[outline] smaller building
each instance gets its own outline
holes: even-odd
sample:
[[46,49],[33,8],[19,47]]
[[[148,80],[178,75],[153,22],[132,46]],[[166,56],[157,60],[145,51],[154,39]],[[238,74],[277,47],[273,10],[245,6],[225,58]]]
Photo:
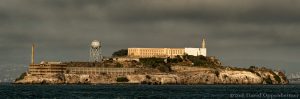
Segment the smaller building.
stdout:
[[43,62],[45,61],[41,62],[40,64],[33,64],[29,65],[29,74],[35,75],[39,75],[54,74],[61,73],[65,73],[66,69],[66,64],[64,64],[60,62]]

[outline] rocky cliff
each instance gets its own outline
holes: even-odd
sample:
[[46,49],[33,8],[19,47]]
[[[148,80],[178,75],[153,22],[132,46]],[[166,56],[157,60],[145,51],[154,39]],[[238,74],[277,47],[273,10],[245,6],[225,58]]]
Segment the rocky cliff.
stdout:
[[[124,83],[147,84],[190,84],[188,85],[197,84],[288,84],[288,81],[283,73],[263,68],[251,68],[247,69],[227,67],[199,67],[177,66],[172,66],[172,72],[164,73],[157,71],[145,68],[139,70],[135,73],[123,75],[117,74],[101,74],[97,75],[93,74],[88,75],[86,74],[63,74],[35,75],[27,74],[23,75],[20,79],[16,80],[15,83],[24,84],[105,84]],[[122,78],[121,80],[118,78]]]

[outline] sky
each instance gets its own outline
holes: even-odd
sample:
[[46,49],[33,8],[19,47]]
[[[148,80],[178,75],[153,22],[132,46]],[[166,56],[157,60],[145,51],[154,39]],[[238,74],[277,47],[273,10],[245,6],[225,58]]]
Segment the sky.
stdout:
[[34,42],[36,46],[36,62],[44,60],[49,61],[88,61],[89,57],[89,46],[92,40],[97,39],[103,43],[102,52],[104,56],[110,56],[116,50],[132,47],[172,47],[176,48],[189,47],[200,47],[202,39],[206,37],[208,56],[215,56],[220,59],[224,66],[248,67],[254,65],[260,67],[264,66],[273,69],[279,69],[289,73],[300,72],[300,56],[299,52],[300,48],[300,0],[0,0],[0,73],[0,81],[7,81],[13,79],[27,70],[27,67],[30,62],[31,46]]

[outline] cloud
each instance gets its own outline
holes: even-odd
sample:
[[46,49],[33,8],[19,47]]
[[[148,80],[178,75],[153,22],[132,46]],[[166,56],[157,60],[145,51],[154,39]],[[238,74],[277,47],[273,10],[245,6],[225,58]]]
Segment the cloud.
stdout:
[[299,12],[296,10],[299,9],[299,2],[295,1],[294,2],[290,1],[268,0],[263,1],[253,0],[240,1],[234,0],[218,1],[220,0],[190,0],[186,1],[178,0],[151,1],[150,1],[135,1],[134,3],[126,1],[108,6],[109,10],[109,14],[114,19],[112,20],[118,19],[115,21],[122,21],[137,22],[150,21],[173,20],[188,20],[194,22],[205,22],[209,23],[220,22],[237,22],[260,23],[272,23],[270,24],[279,23],[288,23],[299,22]]
[[111,53],[122,48],[135,47],[199,47],[201,42],[201,38],[206,37],[208,45],[208,54],[221,58],[226,65],[241,65],[245,66],[262,63],[272,65],[276,64],[288,66],[286,71],[293,71],[298,63],[299,55],[297,49],[300,49],[300,32],[300,11],[300,2],[296,0],[236,0],[228,0],[224,1],[216,0],[128,0],[125,1],[121,0],[91,0],[87,1],[77,0],[33,0],[29,1],[15,0],[1,0],[0,4],[0,51],[1,57],[0,64],[7,64],[14,63],[27,65],[30,57],[30,47],[32,43],[36,43],[37,47],[37,60],[60,60],[64,61],[77,60],[88,60],[89,43],[94,39],[100,40],[104,43],[103,50],[104,56],[110,56]]

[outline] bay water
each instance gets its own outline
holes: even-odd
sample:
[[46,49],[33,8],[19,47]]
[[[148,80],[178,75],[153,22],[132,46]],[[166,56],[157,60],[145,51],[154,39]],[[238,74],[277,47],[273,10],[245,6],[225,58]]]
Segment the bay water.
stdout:
[[10,84],[6,83],[4,84],[0,84],[0,99],[40,99],[38,98],[47,99],[232,99],[247,99],[245,98],[262,99],[268,98],[277,99],[296,99],[300,98],[300,85],[30,85]]

